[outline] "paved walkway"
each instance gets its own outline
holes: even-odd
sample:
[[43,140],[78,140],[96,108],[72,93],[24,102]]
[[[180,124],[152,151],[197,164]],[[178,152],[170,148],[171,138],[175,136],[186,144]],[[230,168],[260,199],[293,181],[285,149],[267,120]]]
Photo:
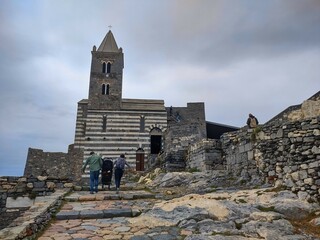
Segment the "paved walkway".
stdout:
[[79,239],[77,240],[88,239],[96,240],[103,239],[122,239],[143,240],[147,239],[162,240],[181,239],[192,233],[173,226],[152,226],[147,222],[137,222],[133,220],[143,212],[151,208],[157,200],[155,195],[145,191],[123,191],[118,194],[113,191],[101,191],[96,194],[90,194],[87,192],[75,192],[64,198],[66,201],[59,212],[56,216],[56,220],[52,222],[48,229],[37,239],[40,240],[58,240]]
[[69,194],[67,188],[63,190],[58,190],[50,196],[38,197],[34,200],[34,204],[20,217],[15,220],[10,226],[0,231],[0,239],[8,240],[19,239],[29,231],[30,227],[35,225],[38,219],[47,214],[47,210],[58,204],[63,198],[63,203],[54,220],[52,220],[47,228],[37,239],[42,240],[62,240],[75,239],[79,240],[90,239],[94,240],[103,239],[162,240],[181,239],[192,233],[173,226],[167,226],[161,223],[155,224],[145,220],[137,220],[139,215],[151,209],[156,202],[161,201],[153,194],[143,190],[128,190],[117,193],[114,191],[101,191],[96,194],[91,194],[87,191],[76,191]]

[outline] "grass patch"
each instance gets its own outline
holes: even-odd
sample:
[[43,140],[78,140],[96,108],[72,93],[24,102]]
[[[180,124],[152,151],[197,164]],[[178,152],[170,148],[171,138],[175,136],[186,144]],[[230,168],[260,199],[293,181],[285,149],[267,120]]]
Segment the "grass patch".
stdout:
[[235,202],[239,203],[243,203],[244,204],[248,202],[243,199],[236,199]]
[[275,209],[275,207],[273,206],[267,207],[261,206],[259,206],[256,208],[263,212],[276,212]]
[[212,199],[216,200],[227,200],[229,198],[225,197],[216,197]]
[[240,230],[242,227],[242,223],[239,223],[235,222],[236,229]]
[[33,200],[34,199],[38,196],[37,195],[35,192],[30,192],[28,195],[29,199]]
[[197,172],[201,172],[198,168],[194,167],[195,168],[191,168],[187,171],[191,173]]
[[258,139],[257,138],[258,133],[262,131],[261,127],[257,126],[257,127],[253,129],[253,131],[251,135],[251,141],[254,142]]
[[315,218],[318,217],[315,213],[311,213],[308,217],[302,220],[291,221],[291,223],[294,227],[297,234],[301,233],[305,233],[314,237],[318,239],[319,238],[320,240],[320,227],[313,224],[310,221]]
[[274,188],[268,189],[267,189],[263,192],[280,192],[288,189],[284,186],[279,186]]

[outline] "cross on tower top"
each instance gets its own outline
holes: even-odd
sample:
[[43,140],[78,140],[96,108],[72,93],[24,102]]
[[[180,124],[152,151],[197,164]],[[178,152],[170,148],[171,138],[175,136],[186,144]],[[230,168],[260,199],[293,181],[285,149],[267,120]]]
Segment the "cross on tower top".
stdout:
[[112,25],[107,26],[109,27],[109,31],[110,29],[111,31]]

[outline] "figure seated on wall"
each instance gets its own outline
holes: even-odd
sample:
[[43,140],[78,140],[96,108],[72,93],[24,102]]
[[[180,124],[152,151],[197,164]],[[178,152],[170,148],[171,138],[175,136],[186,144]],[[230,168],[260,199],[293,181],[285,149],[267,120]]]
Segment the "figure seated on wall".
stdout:
[[250,113],[246,123],[247,123],[248,127],[251,128],[255,128],[257,127],[259,123],[256,117]]

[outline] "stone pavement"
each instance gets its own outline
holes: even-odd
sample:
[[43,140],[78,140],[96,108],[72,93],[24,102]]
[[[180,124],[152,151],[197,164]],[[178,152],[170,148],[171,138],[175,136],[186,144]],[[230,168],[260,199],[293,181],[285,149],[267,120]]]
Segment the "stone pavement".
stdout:
[[[283,240],[310,240],[319,239],[316,231],[312,234],[307,234],[302,231],[297,232],[293,225],[287,220],[289,216],[294,219],[306,219],[302,215],[315,214],[311,223],[310,220],[304,222],[309,226],[317,227],[320,214],[319,205],[315,203],[311,204],[298,198],[295,194],[289,191],[276,192],[271,189],[238,190],[234,191],[223,190],[205,194],[189,194],[165,200],[164,192],[158,195],[153,194],[138,187],[124,188],[118,194],[114,191],[100,191],[96,194],[91,194],[87,191],[58,191],[50,196],[36,198],[33,206],[20,218],[16,220],[15,225],[0,231],[0,239],[10,240],[15,239],[23,239],[19,236],[26,236],[30,227],[35,225],[41,215],[51,215],[48,213],[56,213],[54,218],[38,236],[29,235],[26,240],[32,239],[45,240],[91,239],[95,240],[106,239],[155,240],[183,239],[188,240],[248,240],[268,239]],[[60,205],[59,211],[47,211],[55,205]],[[40,229],[45,224],[40,224]]]
[[[0,231],[0,239],[6,240],[21,239],[58,240],[73,239],[130,239],[134,240],[155,239],[183,239],[188,232],[173,226],[167,226],[161,223],[157,224],[145,221],[136,223],[133,219],[143,213],[149,211],[153,207],[155,203],[160,202],[155,194],[142,190],[129,190],[133,188],[123,188],[127,191],[121,191],[117,194],[115,191],[100,191],[95,194],[90,194],[89,191],[76,191],[69,193],[69,189],[59,190],[49,196],[41,197],[37,197],[34,201],[33,205],[20,217],[15,220],[9,227],[5,228]],[[38,222],[40,218],[46,217],[50,220],[51,210],[55,205],[56,210],[61,204],[61,206],[53,221],[52,219],[45,230],[38,234],[40,236],[29,235],[30,229],[38,225],[38,229],[41,229]],[[25,238],[22,237],[28,235],[30,236]]]
[[158,225],[150,224],[147,222],[136,222],[132,220],[142,213],[151,209],[156,202],[160,202],[160,200],[155,199],[155,195],[145,191],[122,191],[118,194],[114,191],[101,191],[96,194],[92,194],[82,191],[74,192],[70,195],[64,198],[66,201],[59,212],[56,216],[56,220],[51,223],[49,227],[37,240],[44,240],[91,239],[95,240],[104,239],[129,239],[136,240],[153,239],[158,240],[163,239],[167,240],[174,239],[183,239],[189,232],[174,226]]

